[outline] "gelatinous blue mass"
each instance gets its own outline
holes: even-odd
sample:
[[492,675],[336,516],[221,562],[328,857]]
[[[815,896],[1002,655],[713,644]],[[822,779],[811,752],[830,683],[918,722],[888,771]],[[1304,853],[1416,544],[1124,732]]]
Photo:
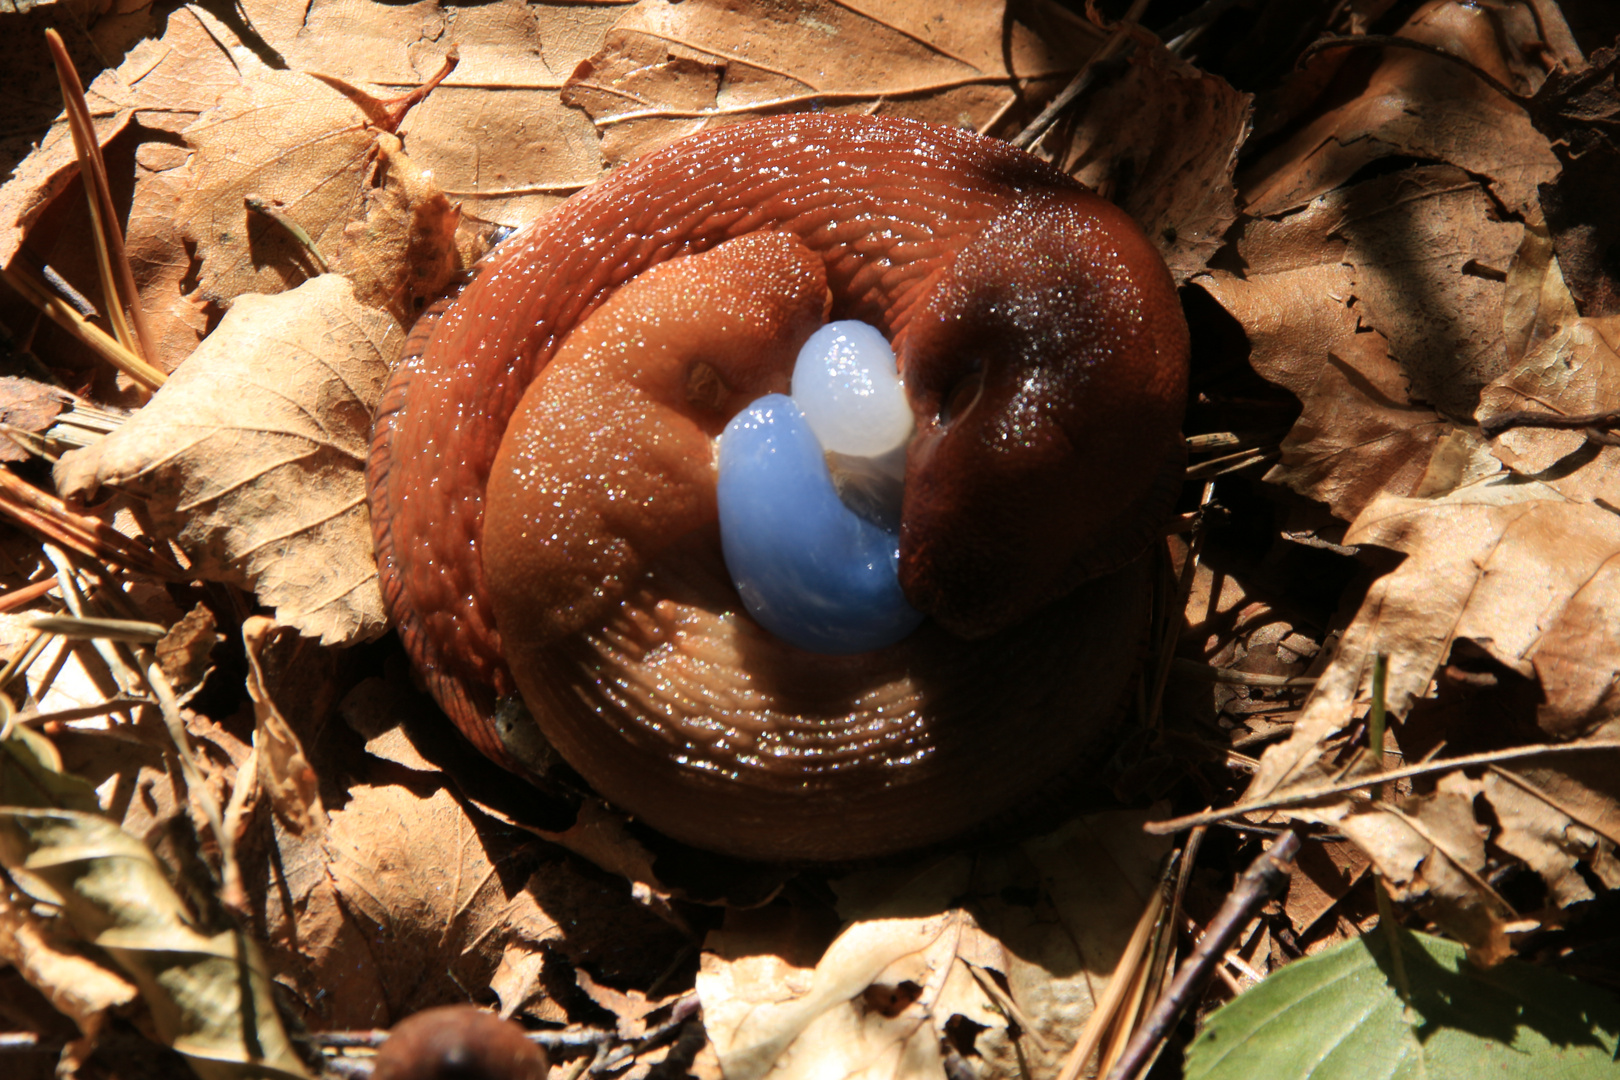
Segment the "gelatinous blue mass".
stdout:
[[894,643],[909,634],[923,619],[906,601],[897,579],[897,537],[857,515],[841,501],[830,476],[822,448],[799,407],[786,395],[774,394],[757,400],[729,423],[720,439],[717,494],[722,548],[727,567],[750,615],[768,630],[801,649],[834,654],[862,652]]

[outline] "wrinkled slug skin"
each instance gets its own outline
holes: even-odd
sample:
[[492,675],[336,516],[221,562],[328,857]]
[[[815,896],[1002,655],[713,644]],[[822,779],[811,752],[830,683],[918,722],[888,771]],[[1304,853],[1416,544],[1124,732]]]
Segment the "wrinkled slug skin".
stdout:
[[[1179,484],[1187,335],[1168,272],[1128,218],[1053,169],[1002,142],[951,129],[895,118],[791,115],[707,131],[623,167],[500,247],[461,297],[416,331],[384,394],[374,432],[368,484],[381,583],[407,649],[442,708],[487,756],[512,767],[491,722],[497,700],[519,688],[537,717],[555,708],[610,717],[604,733],[547,733],[567,757],[612,758],[617,737],[652,764],[665,747],[706,774],[695,789],[680,779],[649,781],[651,804],[635,806],[639,782],[588,777],[601,791],[685,840],[754,857],[844,858],[928,841],[932,833],[894,822],[892,839],[816,847],[815,826],[801,821],[781,851],[771,832],[783,815],[836,812],[845,796],[828,787],[813,808],[785,798],[795,788],[825,788],[782,764],[726,765],[743,728],[768,743],[847,700],[857,714],[878,691],[821,687],[848,659],[805,661],[751,635],[728,644],[704,635],[740,621],[713,596],[712,552],[688,550],[652,575],[682,594],[680,605],[634,595],[602,625],[555,647],[529,646],[534,670],[515,680],[504,653],[485,547],[485,493],[514,409],[566,339],[623,284],[652,267],[760,231],[792,234],[822,263],[831,302],[826,317],[869,321],[893,340],[920,428],[909,458],[900,573],[909,598],[953,633],[928,630],[922,643],[970,638],[1095,646],[1128,672],[1145,628],[1140,552],[1167,515]],[[886,746],[870,763],[876,785],[895,794],[879,816],[908,814],[907,762],[950,760],[959,734],[894,731],[855,743]],[[1106,696],[1107,706],[1082,708],[1106,719],[1126,677],[1110,673],[1100,685],[1070,678],[1040,691],[995,678],[1000,696],[1013,695],[1027,739],[1060,701]],[[768,720],[700,737],[702,701],[763,696]],[[749,839],[718,841],[704,822],[670,828],[655,815],[693,797],[717,819],[755,819]],[[684,620],[698,620],[680,678],[614,674],[688,634]],[[921,671],[901,696],[956,682],[966,643],[944,649],[953,659],[930,665],[905,652],[881,660]],[[770,654],[770,671],[722,693],[712,666]],[[1082,607],[1082,593],[1108,609],[1109,631],[1051,629]],[[1014,780],[995,781],[994,807],[936,815],[956,829],[1014,804]],[[769,807],[734,808],[729,790],[776,784]],[[790,705],[776,690],[802,681],[826,699],[812,709]],[[930,766],[922,789],[942,791],[974,783]],[[988,692],[945,712],[979,711],[999,700]],[[983,661],[983,671],[1015,668],[1023,680],[1046,668]],[[1051,599],[1105,571],[1109,576],[1056,604]],[[818,675],[795,678],[785,670],[803,662]],[[643,713],[677,717],[666,726],[637,719]],[[715,288],[758,288],[720,276]],[[1020,749],[1027,760],[1060,748]]]

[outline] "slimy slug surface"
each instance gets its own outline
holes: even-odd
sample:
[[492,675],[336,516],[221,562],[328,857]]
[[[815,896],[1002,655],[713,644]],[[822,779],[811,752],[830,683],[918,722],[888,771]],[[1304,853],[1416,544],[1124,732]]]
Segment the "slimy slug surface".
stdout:
[[[1141,554],[1162,528],[1180,485],[1188,336],[1168,273],[1141,231],[1116,209],[1029,155],[971,133],[898,119],[797,114],[705,132],[624,167],[509,241],[455,303],[417,328],[379,409],[368,479],[383,591],[418,670],[455,724],[494,761],[523,772],[492,722],[499,702],[519,693],[547,741],[605,797],[685,842],[753,859],[853,860],[938,842],[1010,817],[1037,793],[1095,769],[1112,741],[1147,630],[1149,569]],[[816,334],[839,339],[801,383],[794,360]],[[843,552],[828,571],[804,554],[830,533]],[[892,348],[899,371],[849,357]]]

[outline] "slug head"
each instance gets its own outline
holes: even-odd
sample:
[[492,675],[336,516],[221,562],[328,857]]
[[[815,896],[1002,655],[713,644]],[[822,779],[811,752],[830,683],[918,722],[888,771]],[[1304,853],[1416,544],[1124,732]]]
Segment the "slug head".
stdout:
[[1185,452],[1180,430],[1187,390],[1188,333],[1169,273],[1147,238],[1123,212],[1084,190],[1057,190],[1026,195],[963,250],[912,316],[896,345],[900,367],[919,427],[908,454],[901,532],[901,585],[911,603],[960,636],[978,637],[1006,627],[1086,580],[1129,562],[1159,533],[1179,492]]

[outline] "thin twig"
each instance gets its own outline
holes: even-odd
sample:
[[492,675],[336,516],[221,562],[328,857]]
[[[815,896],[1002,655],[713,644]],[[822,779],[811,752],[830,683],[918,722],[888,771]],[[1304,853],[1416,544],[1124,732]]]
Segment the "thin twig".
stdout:
[[1156,1002],[1146,1021],[1139,1027],[1123,1055],[1107,1075],[1107,1080],[1134,1080],[1174,1026],[1253,912],[1279,891],[1294,868],[1292,862],[1300,847],[1299,834],[1289,831],[1252,862],[1179,970],[1166,993]]
[[1220,668],[1181,658],[1175,658],[1171,668],[1178,676],[1221,684],[1237,685],[1261,688],[1300,689],[1312,687],[1318,682],[1316,677],[1302,676],[1298,677],[1247,672]]
[[1102,996],[1094,1002],[1092,1011],[1057,1075],[1057,1080],[1075,1080],[1098,1047],[1132,987],[1132,974],[1143,959],[1166,910],[1167,892],[1162,872],[1161,878],[1149,896],[1132,934],[1105,987]]
[[[1024,130],[1011,140],[1014,146],[1027,150],[1036,145],[1051,129],[1058,118],[1097,80],[1100,66],[1117,57],[1128,57],[1137,44],[1121,21],[1121,25],[1100,49],[1090,57],[1069,83]],[[1146,4],[1139,0],[1133,11],[1139,12]]]
[[407,93],[384,104],[387,110],[390,122],[385,129],[391,133],[396,132],[408,111],[423,100],[455,70],[460,61],[458,43],[452,43],[445,56],[439,71],[426,82]]
[[17,714],[9,719],[12,723],[46,725],[56,723],[65,723],[128,710],[144,706],[157,706],[157,700],[143,696],[128,695],[108,699],[98,703],[47,712],[28,710]]
[[1162,835],[1251,813],[1274,810],[1315,800],[1350,793],[1383,782],[1393,782],[1417,776],[1436,774],[1479,765],[1486,765],[1532,757],[1620,749],[1620,740],[1586,740],[1578,742],[1555,744],[1536,744],[1427,762],[1351,780],[1292,790],[1255,801],[1146,824],[1143,828],[1149,833]]
[[1262,449],[1240,451],[1232,454],[1210,459],[1188,467],[1185,473],[1185,480],[1211,479],[1260,464],[1280,456],[1282,450],[1274,447]]
[[40,599],[59,586],[53,576],[8,591],[0,595],[0,612],[9,612]]
[[1267,431],[1243,433],[1237,432],[1215,432],[1189,436],[1186,441],[1189,452],[1206,452],[1216,450],[1234,450],[1276,446],[1287,433],[1286,431],[1271,430]]
[[169,632],[162,625],[145,621],[94,617],[56,616],[43,616],[30,622],[31,629],[75,639],[101,639],[120,642],[153,643],[163,638]]
[[597,1073],[609,1072],[646,1050],[651,1049],[672,1038],[699,1012],[699,1000],[695,992],[690,992],[674,1002],[670,1018],[655,1028],[651,1029],[637,1039],[629,1040],[625,1044],[592,1065],[590,1071]]

